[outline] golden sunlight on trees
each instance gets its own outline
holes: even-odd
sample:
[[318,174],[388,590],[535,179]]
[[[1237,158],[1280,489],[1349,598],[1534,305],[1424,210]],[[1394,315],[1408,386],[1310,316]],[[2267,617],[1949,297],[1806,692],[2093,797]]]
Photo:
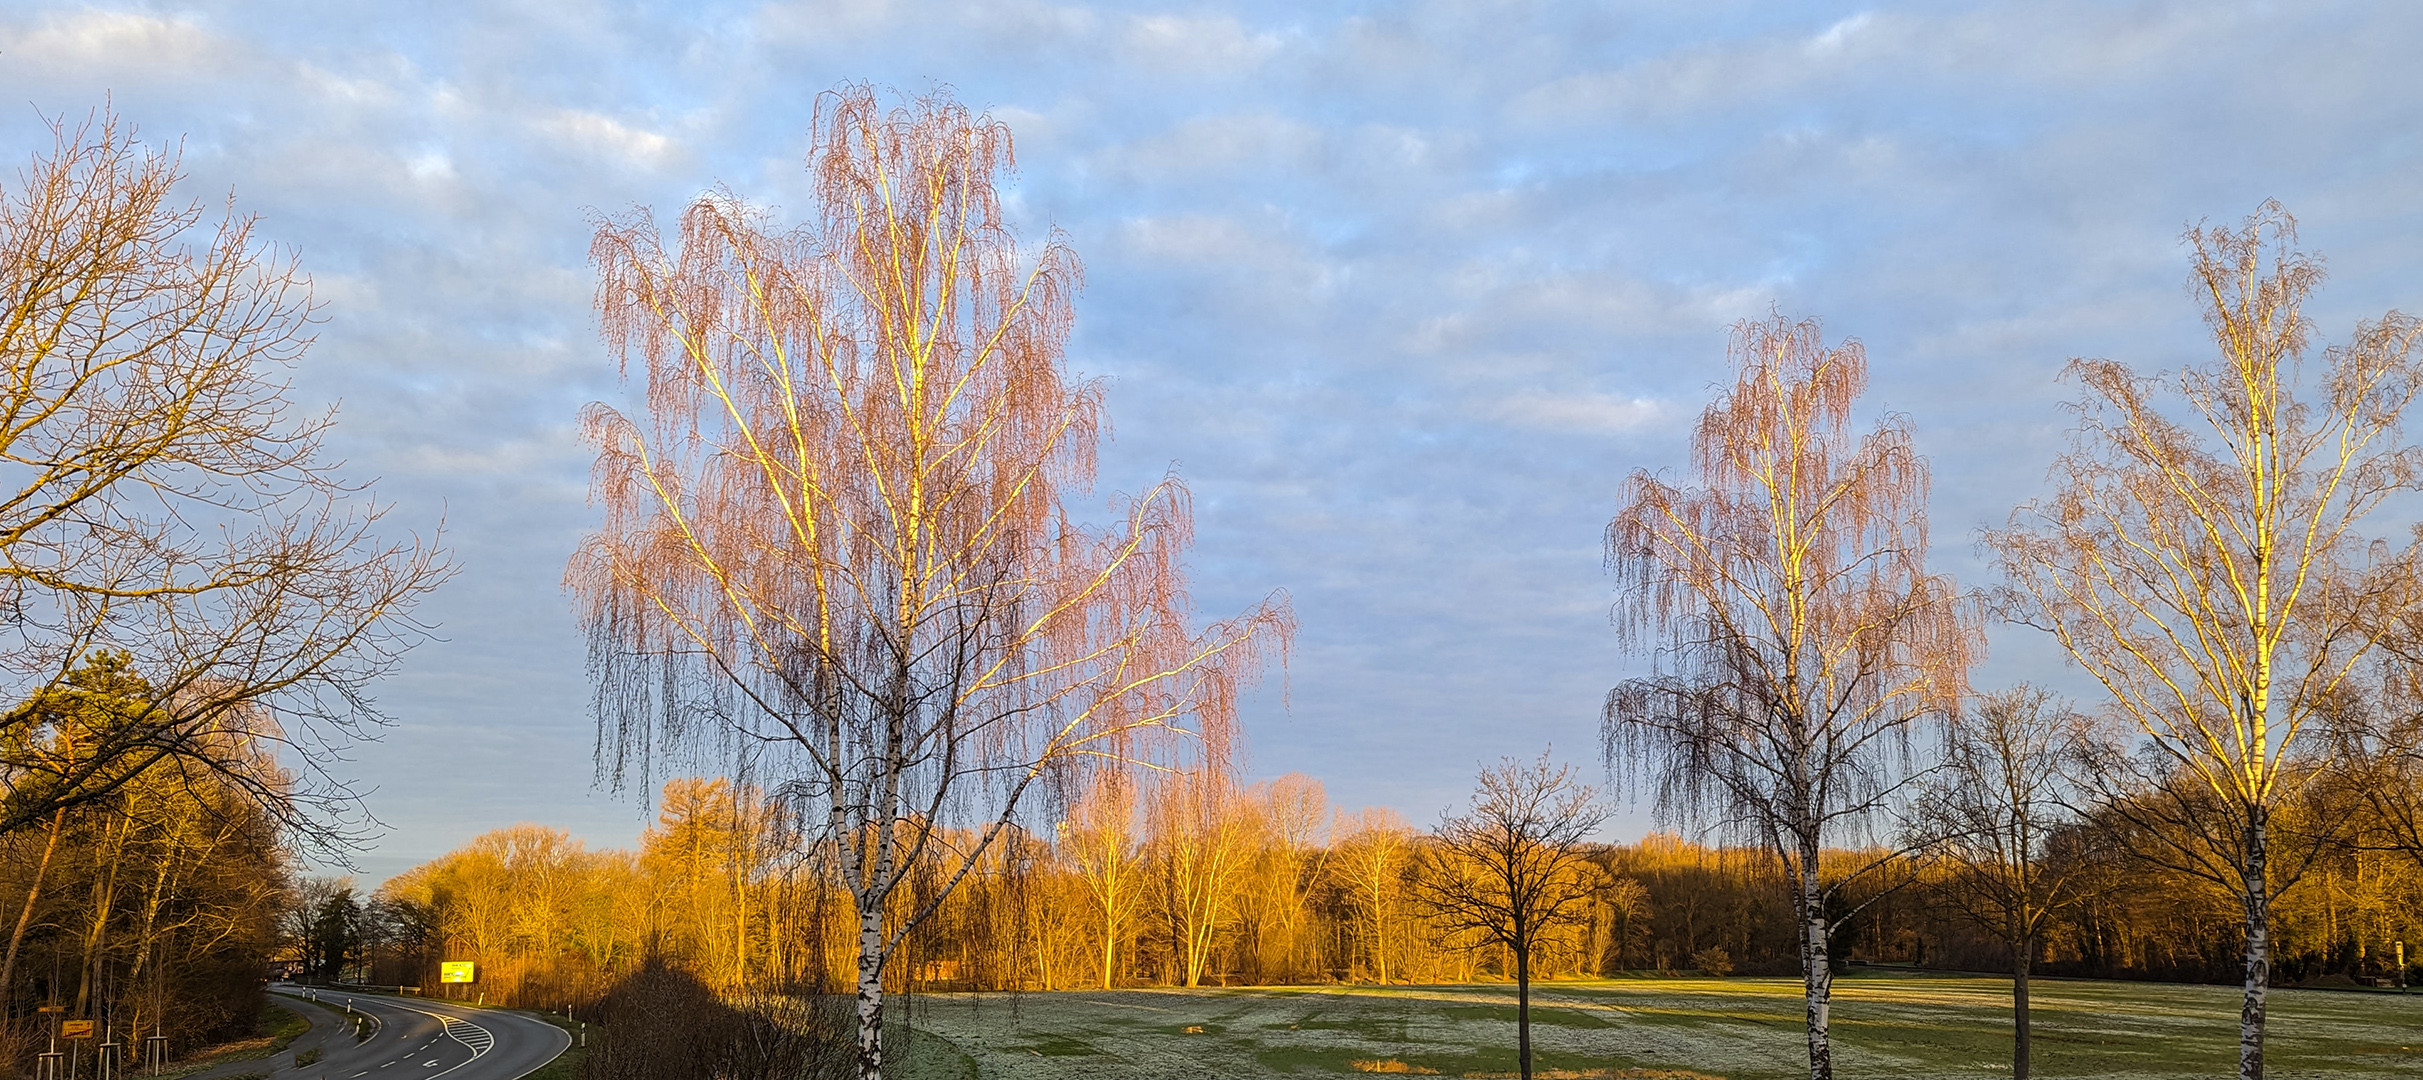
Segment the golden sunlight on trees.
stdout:
[[[266,743],[239,732],[195,732],[211,744],[116,779],[107,792],[56,809],[36,828],[0,838],[0,893],[11,896],[10,931],[0,974],[0,1059],[12,1068],[40,1046],[33,1025],[21,1026],[22,1000],[57,1004],[68,1018],[103,1020],[133,1040],[161,1034],[180,1047],[246,1032],[255,1017],[260,968],[271,949],[270,927],[284,896],[287,870],[278,822],[252,796],[277,774]],[[122,658],[113,654],[76,670],[47,694],[44,708],[58,731],[107,726],[150,707],[151,688],[125,671]],[[248,784],[227,780],[230,769],[246,770]]]
[[1357,915],[1355,930],[1371,981],[1389,984],[1392,943],[1406,903],[1406,889],[1416,855],[1416,834],[1394,810],[1373,807],[1339,823],[1338,844],[1330,864]]
[[1703,413],[1693,433],[1692,467],[1704,487],[1678,488],[1643,470],[1629,478],[1624,505],[1607,529],[1608,560],[1622,588],[1618,625],[1628,641],[1656,656],[1657,673],[1617,685],[1605,707],[1605,745],[1610,769],[1653,778],[1659,812],[1672,820],[1712,813],[1724,826],[1770,847],[1784,869],[1801,931],[1810,1076],[1830,1078],[1828,913],[1848,883],[1880,862],[1831,876],[1820,861],[1825,844],[1855,839],[1903,782],[1899,761],[1913,724],[1954,708],[1980,634],[1961,613],[1951,581],[1925,571],[1927,474],[1905,419],[1890,416],[1864,437],[1853,435],[1851,411],[1866,383],[1865,353],[1855,341],[1827,348],[1816,323],[1778,317],[1736,326],[1729,350],[1738,381]]
[[1182,986],[1200,986],[1211,959],[1214,939],[1232,926],[1259,823],[1252,819],[1252,810],[1223,772],[1190,769],[1163,778],[1146,802],[1150,855],[1167,925],[1174,934]]
[[[475,960],[490,1004],[592,1007],[650,965],[675,971],[730,1003],[773,999],[792,989],[843,981],[856,965],[855,911],[838,869],[799,850],[794,829],[749,785],[685,778],[668,781],[663,813],[635,851],[588,851],[559,831],[526,825],[498,831],[394,879],[361,909],[363,958],[372,982],[432,986],[440,960]],[[1176,986],[1186,981],[1188,933],[1157,868],[1166,857],[1141,824],[1157,778],[1144,777],[1128,792],[1071,809],[1116,835],[1133,898],[1121,923],[1104,933],[1086,852],[1103,842],[1080,822],[1048,841],[1024,835],[975,867],[915,932],[885,976],[890,992],[1099,988],[1106,939],[1115,951],[1113,986]],[[1380,835],[1405,845],[1386,928],[1387,979],[1393,983],[1513,983],[1520,974],[1515,951],[1416,899],[1452,866],[1442,835],[1403,829],[1386,814],[1363,813],[1294,849],[1292,862],[1268,856],[1289,844],[1268,792],[1311,785],[1271,783],[1234,803],[1247,852],[1233,889],[1237,915],[1214,926],[1195,972],[1199,982],[1226,986],[1376,981],[1364,864]],[[1769,846],[1713,848],[1660,833],[1631,844],[1583,844],[1578,879],[1595,882],[1562,917],[1535,928],[1532,980],[1687,972],[1784,975],[1800,971],[1803,930],[1792,909],[1783,865]],[[2137,827],[2122,814],[2094,805],[2069,819],[2045,818],[2043,877],[2064,875],[2062,902],[2040,908],[2035,969],[2054,975],[2202,981],[2232,976],[2242,943],[2234,901],[2214,883],[2136,857],[2124,841]],[[1911,857],[1873,849],[1826,849],[1820,868],[1843,879],[1834,957],[1972,972],[2011,962],[2009,942],[1977,918],[1993,885],[1959,860]],[[2371,849],[2339,828],[2339,840],[2276,908],[2279,969],[2285,982],[2317,986],[2386,985],[2396,978],[2394,942],[2423,940],[2423,867],[2405,852]],[[1253,907],[1292,888],[1304,896],[1293,968]],[[25,833],[0,864],[0,889],[20,887],[38,864],[40,834]],[[51,943],[58,914],[38,914],[27,948],[48,971]],[[42,912],[70,911],[87,894],[79,883],[43,892]],[[2281,808],[2283,829],[2318,832],[2310,802]],[[50,873],[84,865],[72,823]],[[929,878],[908,890],[922,903],[935,886]],[[1852,871],[1882,860],[1890,869],[1853,878]],[[1086,811],[1126,800],[1128,815]],[[943,839],[972,843],[974,829],[957,829]],[[2075,1066],[2041,1059],[2047,1072]]]
[[1585,904],[1606,884],[1583,850],[1584,839],[1605,818],[1593,788],[1574,782],[1569,765],[1551,767],[1546,755],[1529,765],[1509,759],[1482,771],[1467,813],[1443,819],[1426,854],[1417,903],[1443,927],[1466,931],[1505,948],[1512,958],[1516,986],[1519,1071],[1524,1080],[1531,1078],[1530,989],[1534,956],[1560,926],[1588,924]]
[[[1183,735],[1207,765],[1220,763],[1240,686],[1290,629],[1278,600],[1198,631],[1180,566],[1191,532],[1187,491],[1172,477],[1124,503],[1106,529],[1084,526],[1066,502],[1090,485],[1101,426],[1099,385],[1070,380],[1062,365],[1079,265],[1059,239],[1022,252],[1002,216],[994,184],[1014,162],[1007,128],[940,96],[889,106],[859,86],[820,98],[808,168],[817,192],[809,224],[789,231],[729,192],[690,205],[670,243],[645,211],[599,224],[593,250],[606,343],[642,368],[643,413],[592,405],[583,424],[599,451],[593,494],[607,518],[573,558],[567,577],[592,642],[599,719],[614,769],[667,744],[730,751],[743,774],[773,778],[847,888],[855,915],[861,1073],[879,1076],[885,974],[906,940],[985,860],[1001,858],[1031,793],[1082,790],[1088,772],[1121,766]],[[916,906],[897,902],[921,875],[936,885]]]
[[2071,450],[2054,463],[2055,495],[2022,507],[1991,541],[2012,585],[2003,598],[2009,615],[2050,632],[2146,736],[2159,757],[2146,762],[2105,757],[2135,797],[2111,802],[2116,812],[2142,819],[2156,858],[2235,894],[2245,930],[2240,1077],[2260,1078],[2274,899],[2331,846],[2322,841],[2276,851],[2274,813],[2322,771],[2307,756],[2326,748],[2314,735],[2356,666],[2416,598],[2414,548],[2382,545],[2365,534],[2370,513],[2417,482],[2418,453],[2401,440],[2400,423],[2417,390],[2416,320],[2394,312],[2358,326],[2352,338],[2307,368],[2309,325],[2300,308],[2321,277],[2320,264],[2296,247],[2294,219],[2273,203],[2234,228],[2190,229],[2194,290],[2221,353],[2215,362],[2157,379],[2108,360],[2073,360],[2069,371],[2086,389]]
[[340,850],[355,836],[354,796],[328,769],[342,747],[381,722],[368,691],[424,632],[411,608],[451,572],[435,546],[377,538],[384,509],[339,476],[321,448],[333,415],[298,413],[284,376],[311,346],[311,285],[287,256],[256,240],[252,219],[182,199],[176,153],[145,146],[112,115],[99,114],[79,125],[53,124],[53,145],[0,190],[0,545],[0,699],[0,878],[10,889],[8,944],[0,962],[0,1070],[23,1064],[37,1002],[136,1040],[163,1036],[179,1046],[248,1032],[257,1015],[262,970],[294,849]]
[[1059,842],[1078,873],[1092,907],[1090,923],[1099,941],[1099,987],[1111,989],[1118,976],[1119,945],[1129,934],[1144,894],[1143,867],[1136,826],[1133,780],[1121,771],[1098,772],[1092,787],[1060,827]]
[[[156,765],[213,771],[305,841],[338,841],[349,796],[321,767],[337,743],[380,721],[367,691],[421,633],[409,611],[450,572],[434,546],[381,541],[373,532],[385,511],[336,475],[321,450],[332,416],[296,413],[282,375],[311,345],[309,282],[286,256],[256,240],[250,217],[207,218],[202,204],[178,199],[179,167],[174,153],[146,148],[114,116],[55,128],[55,144],[0,195],[0,467],[0,576],[10,709],[0,713],[0,835],[34,827],[82,805],[101,804]],[[141,690],[105,724],[57,727],[56,695],[76,693],[69,675],[102,654],[115,657]],[[256,743],[287,746],[292,773],[255,767]]]

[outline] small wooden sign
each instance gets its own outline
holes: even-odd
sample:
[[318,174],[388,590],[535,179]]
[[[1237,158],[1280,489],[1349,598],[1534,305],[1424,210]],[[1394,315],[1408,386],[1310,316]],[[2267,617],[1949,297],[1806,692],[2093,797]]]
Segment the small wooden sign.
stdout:
[[38,1007],[37,1013],[64,1013],[67,1007],[63,1005],[44,1005]]
[[59,1037],[72,1039],[91,1038],[94,1033],[95,1024],[94,1020],[63,1020],[60,1025]]

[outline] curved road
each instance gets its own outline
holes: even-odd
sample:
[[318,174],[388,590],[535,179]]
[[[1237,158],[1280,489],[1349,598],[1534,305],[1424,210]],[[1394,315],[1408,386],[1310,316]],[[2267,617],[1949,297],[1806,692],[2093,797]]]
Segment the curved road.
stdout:
[[[312,1030],[270,1061],[273,1078],[321,1080],[516,1080],[554,1059],[570,1045],[570,1037],[560,1028],[531,1016],[507,1010],[475,1008],[440,1000],[322,990],[313,996],[336,1015],[314,1014]],[[354,1012],[370,1015],[379,1025],[370,1039],[356,1043],[343,1017],[349,999]],[[323,1054],[309,1066],[294,1066],[293,1054],[316,1048]],[[272,990],[291,997],[305,997],[305,989],[281,983]],[[263,1063],[246,1063],[257,1070]]]

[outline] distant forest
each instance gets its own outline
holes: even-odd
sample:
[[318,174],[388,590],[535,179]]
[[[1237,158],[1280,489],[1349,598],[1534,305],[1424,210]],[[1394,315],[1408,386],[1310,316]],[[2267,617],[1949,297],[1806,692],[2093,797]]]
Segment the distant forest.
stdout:
[[[1505,950],[1441,928],[1416,901],[1436,856],[1428,836],[1387,811],[1336,814],[1317,782],[1296,774],[1243,789],[1197,774],[1173,774],[1136,792],[1097,788],[1047,834],[1030,830],[996,852],[913,934],[910,960],[893,969],[894,990],[913,992],[1189,985],[1484,981],[1509,977]],[[486,999],[539,1007],[589,1001],[654,956],[721,990],[848,987],[855,955],[849,905],[781,806],[723,780],[679,779],[664,786],[661,817],[636,850],[589,851],[564,831],[530,824],[501,829],[396,878],[367,898],[322,882],[291,925],[343,926],[326,974],[435,988],[439,961],[474,960]],[[1554,929],[1536,965],[1548,978],[1673,973],[1793,975],[1799,968],[1791,911],[1774,859],[1759,848],[1702,845],[1669,833],[1591,849],[1595,887],[1586,915]],[[2059,975],[2235,982],[2244,944],[2237,901],[2212,882],[2137,858],[2121,833],[2139,827],[2108,811],[2080,814],[2047,847],[2084,882],[2039,942],[2038,971]],[[2339,822],[2276,910],[2277,972],[2280,985],[2390,983],[2397,941],[2423,943],[2423,854]],[[1938,970],[2008,971],[2005,946],[1971,919],[1956,864],[1922,854],[1836,850],[1826,858],[1845,869],[1887,859],[1848,893],[1835,941],[1838,965],[1903,964]],[[900,911],[926,906],[942,883],[924,880],[895,899]],[[2303,832],[2293,812],[2276,821],[2285,836]],[[1191,965],[1189,941],[1209,942]]]

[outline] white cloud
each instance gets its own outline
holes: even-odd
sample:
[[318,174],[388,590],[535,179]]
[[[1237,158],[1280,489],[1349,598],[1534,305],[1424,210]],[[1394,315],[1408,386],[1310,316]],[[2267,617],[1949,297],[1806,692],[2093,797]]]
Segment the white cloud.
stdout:
[[556,109],[537,122],[537,126],[560,143],[602,156],[618,157],[647,168],[661,167],[675,156],[679,145],[669,136],[630,125],[598,112],[576,109]]
[[1655,399],[1594,393],[1556,394],[1525,392],[1500,399],[1484,410],[1490,418],[1516,426],[1580,433],[1608,434],[1632,431],[1658,422],[1666,414],[1666,407]]
[[427,182],[441,182],[454,178],[455,172],[450,156],[443,151],[432,149],[413,155],[405,160],[406,171],[415,179]]
[[1183,71],[1193,73],[1240,73],[1256,67],[1282,47],[1285,38],[1276,33],[1250,31],[1233,17],[1187,17],[1171,15],[1138,16],[1130,20],[1122,39],[1127,59],[1141,67],[1163,71]]
[[1837,22],[1810,40],[1805,50],[1812,55],[1822,55],[1840,52],[1852,37],[1859,34],[1873,22],[1874,12],[1862,12]]
[[220,61],[233,47],[189,21],[121,11],[85,10],[55,16],[4,48],[12,63],[30,63],[47,69],[87,73],[97,68],[154,73],[169,69],[184,69]]

